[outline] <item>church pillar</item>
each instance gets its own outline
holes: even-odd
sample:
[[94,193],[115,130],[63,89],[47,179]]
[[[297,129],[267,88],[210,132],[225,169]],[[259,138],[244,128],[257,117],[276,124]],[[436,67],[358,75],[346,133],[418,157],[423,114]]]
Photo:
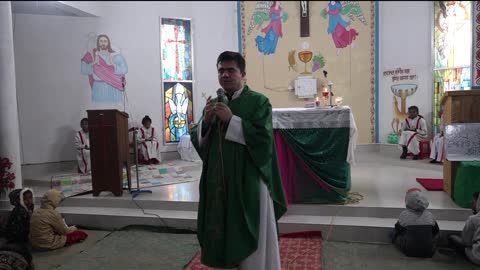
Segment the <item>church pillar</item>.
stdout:
[[15,71],[13,33],[11,1],[0,1],[0,157],[5,157],[9,158],[13,165],[9,172],[15,172],[15,188],[22,188],[21,164],[19,126],[18,118]]

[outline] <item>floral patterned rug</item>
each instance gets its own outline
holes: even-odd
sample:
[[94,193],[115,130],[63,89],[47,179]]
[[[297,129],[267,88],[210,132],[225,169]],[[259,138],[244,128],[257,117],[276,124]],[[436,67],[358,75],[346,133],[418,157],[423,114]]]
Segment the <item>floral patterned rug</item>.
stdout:
[[[322,268],[321,252],[322,242],[321,232],[317,231],[309,231],[305,232],[300,232],[281,235],[280,240],[280,255],[282,270],[321,270]],[[200,250],[186,267],[185,270],[210,270],[214,269],[200,263]]]

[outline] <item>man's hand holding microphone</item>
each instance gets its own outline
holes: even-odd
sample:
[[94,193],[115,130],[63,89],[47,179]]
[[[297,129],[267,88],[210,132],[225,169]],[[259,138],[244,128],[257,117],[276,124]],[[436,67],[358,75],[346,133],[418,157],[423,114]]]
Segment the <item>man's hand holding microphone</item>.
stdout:
[[207,102],[205,109],[204,120],[205,124],[209,125],[213,122],[216,117],[223,123],[228,123],[232,117],[232,112],[226,103],[226,98],[223,89],[217,90],[218,102],[214,101],[211,96],[208,97]]

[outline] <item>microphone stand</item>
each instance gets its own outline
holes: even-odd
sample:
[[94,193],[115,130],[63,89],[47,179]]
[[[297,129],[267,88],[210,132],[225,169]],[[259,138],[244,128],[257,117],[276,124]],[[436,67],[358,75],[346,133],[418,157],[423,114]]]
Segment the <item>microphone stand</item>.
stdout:
[[132,198],[134,198],[140,194],[143,193],[152,193],[152,191],[150,190],[141,190],[140,187],[139,177],[138,166],[138,156],[137,137],[137,128],[133,128],[133,133],[134,149],[135,161],[136,173],[137,189],[135,190],[130,190],[130,194],[132,195]]

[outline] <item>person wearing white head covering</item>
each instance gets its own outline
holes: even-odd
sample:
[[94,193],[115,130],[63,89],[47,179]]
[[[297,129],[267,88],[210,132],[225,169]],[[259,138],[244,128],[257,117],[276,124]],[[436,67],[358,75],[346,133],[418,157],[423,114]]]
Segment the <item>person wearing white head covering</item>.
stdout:
[[406,208],[400,215],[395,227],[394,235],[392,241],[406,256],[417,257],[431,257],[434,255],[436,248],[436,244],[439,234],[439,227],[433,215],[430,211],[426,210],[429,204],[428,201],[418,188],[413,188],[408,190],[405,198]]

